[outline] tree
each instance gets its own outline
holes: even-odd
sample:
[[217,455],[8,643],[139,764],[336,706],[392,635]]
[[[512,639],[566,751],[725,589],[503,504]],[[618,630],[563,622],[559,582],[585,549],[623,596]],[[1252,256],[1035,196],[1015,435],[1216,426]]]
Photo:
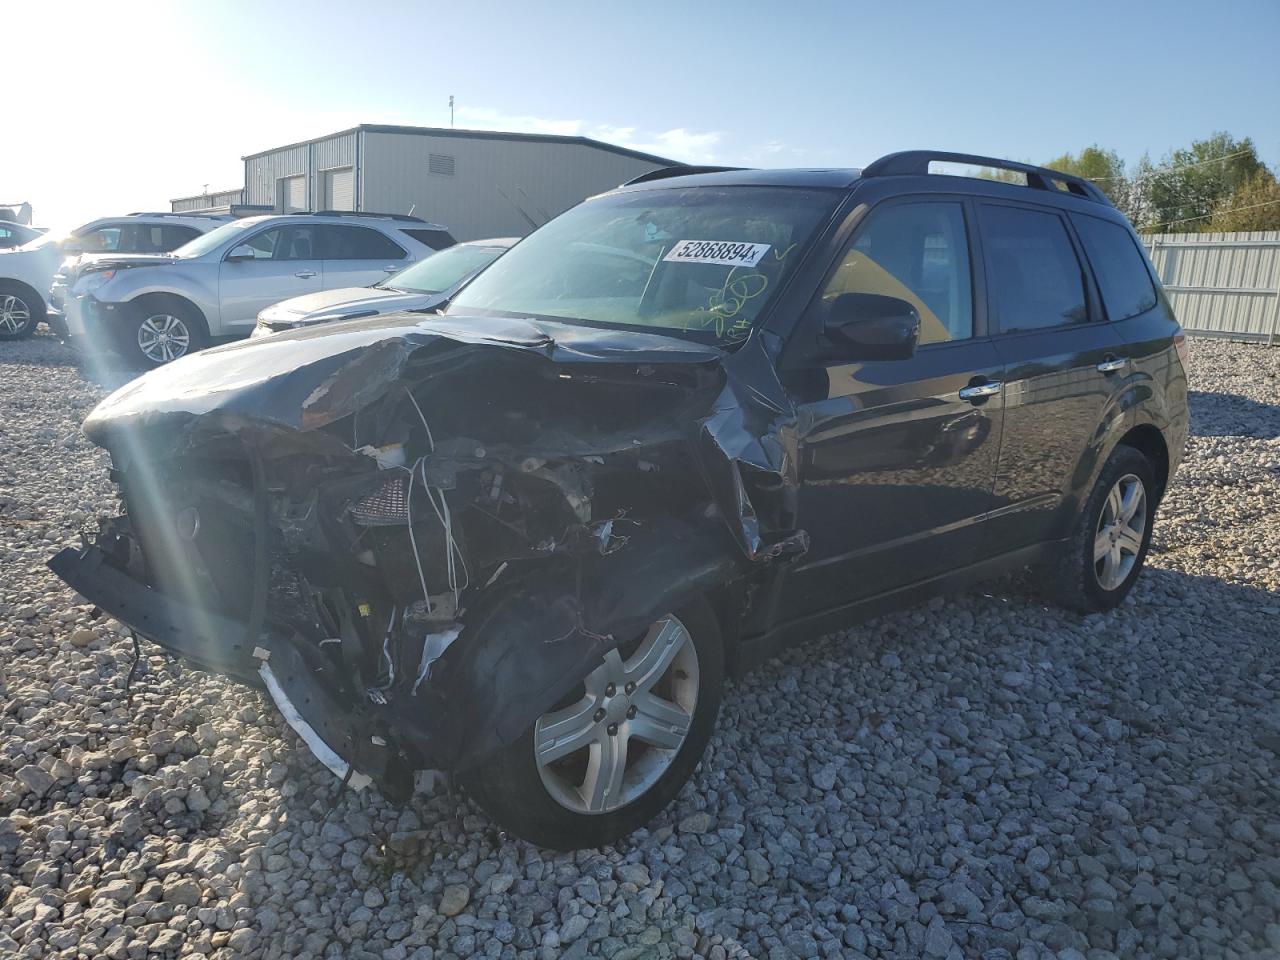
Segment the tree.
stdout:
[[1221,232],[1280,230],[1280,182],[1267,168],[1263,167],[1249,176],[1232,194],[1220,202],[1214,210],[1212,218],[1206,221],[1202,229]]
[[1251,139],[1236,140],[1227,132],[1219,132],[1207,139],[1193,142],[1189,148],[1176,150],[1165,157],[1159,167],[1138,173],[1143,179],[1142,190],[1150,204],[1149,229],[1174,231],[1200,231],[1216,210],[1258,172],[1267,170],[1258,157]]
[[1134,180],[1126,174],[1125,164],[1116,151],[1104,149],[1095,143],[1084,149],[1077,155],[1068,152],[1048,162],[1044,166],[1091,181],[1102,190],[1129,219],[1136,224],[1142,205]]

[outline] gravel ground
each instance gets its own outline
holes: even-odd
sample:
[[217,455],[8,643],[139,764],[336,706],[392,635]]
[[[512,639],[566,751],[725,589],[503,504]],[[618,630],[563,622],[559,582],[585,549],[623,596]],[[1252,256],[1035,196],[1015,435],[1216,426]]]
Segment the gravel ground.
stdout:
[[689,789],[651,828],[612,849],[557,856],[502,837],[466,800],[424,796],[402,811],[371,795],[341,794],[260,695],[170,663],[150,644],[130,705],[122,691],[132,648],[113,623],[90,622],[88,609],[44,568],[45,559],[112,503],[105,458],[78,435],[77,425],[105,388],[81,377],[65,348],[45,336],[0,349],[0,785],[0,956],[141,958],[145,956],[280,957],[656,957],[1133,958],[1280,957],[1280,457],[1280,349],[1195,342],[1191,449],[1163,508],[1146,574],[1118,612],[1083,619],[1044,607],[1019,580],[1007,580],[816,641],[732,685],[707,758]]

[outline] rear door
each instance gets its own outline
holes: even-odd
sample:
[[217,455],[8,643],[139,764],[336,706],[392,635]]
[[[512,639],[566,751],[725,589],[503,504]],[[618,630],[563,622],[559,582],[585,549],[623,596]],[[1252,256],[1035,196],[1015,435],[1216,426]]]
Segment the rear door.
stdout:
[[408,264],[411,258],[405,249],[378,230],[353,224],[329,224],[321,227],[323,237],[325,288],[364,287],[379,282]]
[[1080,486],[1076,475],[1122,382],[1124,343],[1107,321],[1067,216],[1056,208],[986,201],[977,204],[995,348],[1004,364],[1004,431],[995,486],[995,507],[987,526],[992,552],[1004,552],[1063,536],[1077,505],[1070,494]]
[[222,335],[247,336],[251,331],[259,311],[279,301],[322,290],[323,272],[322,262],[315,254],[319,225],[307,223],[275,226],[261,231],[243,241],[254,250],[254,259],[234,261],[224,259],[220,266],[219,283]]
[[[971,208],[962,198],[933,197],[886,201],[876,206],[859,227],[803,323],[809,330],[820,329],[823,305],[843,293],[860,292],[894,296],[914,304],[921,317],[921,339],[914,357],[906,360],[857,362],[823,358],[820,348],[811,366],[803,364],[785,374],[806,431],[800,454],[799,526],[811,536],[811,549],[787,575],[782,597],[782,618],[791,619],[875,595],[981,559],[982,521],[992,504],[1003,403],[998,387],[1002,366],[975,307],[975,278],[969,240]],[[986,396],[969,396],[969,387],[988,385]]]

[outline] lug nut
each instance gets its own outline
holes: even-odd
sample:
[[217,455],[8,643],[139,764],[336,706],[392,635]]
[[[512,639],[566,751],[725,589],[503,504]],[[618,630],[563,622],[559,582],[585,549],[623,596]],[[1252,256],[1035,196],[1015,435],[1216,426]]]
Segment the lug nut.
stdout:
[[637,707],[633,705],[629,707],[626,715],[628,719],[634,719],[637,714]]
[[599,723],[604,719],[606,715],[606,711],[602,708],[596,711],[594,715],[594,722]]
[[617,736],[618,728],[617,724],[610,724],[607,729],[608,734],[611,736]]
[[634,692],[636,686],[634,682],[628,682],[625,686],[625,692],[628,696]]
[[615,695],[616,691],[616,686],[612,683],[607,683],[605,690],[605,695],[611,697]]

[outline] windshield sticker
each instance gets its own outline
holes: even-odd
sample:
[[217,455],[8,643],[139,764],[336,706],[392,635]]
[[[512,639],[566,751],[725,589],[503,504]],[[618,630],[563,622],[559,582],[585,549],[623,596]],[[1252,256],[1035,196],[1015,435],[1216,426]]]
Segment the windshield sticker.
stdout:
[[755,267],[770,248],[772,244],[702,240],[682,240],[677,242],[663,258],[664,261],[722,265],[734,267]]

